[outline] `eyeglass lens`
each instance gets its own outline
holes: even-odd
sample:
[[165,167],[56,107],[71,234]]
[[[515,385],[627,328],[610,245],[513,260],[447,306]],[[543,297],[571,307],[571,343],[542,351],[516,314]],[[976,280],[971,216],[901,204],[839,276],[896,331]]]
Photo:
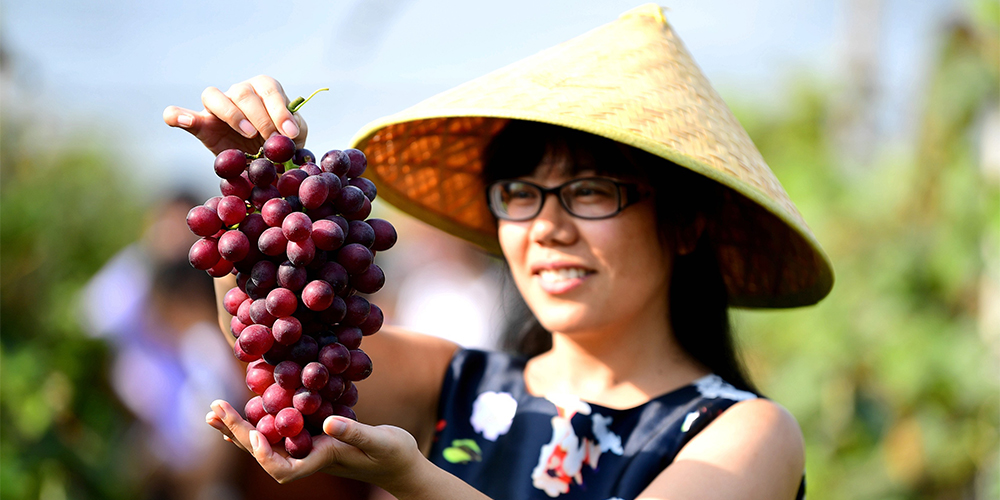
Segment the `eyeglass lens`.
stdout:
[[535,217],[541,210],[547,192],[556,192],[563,207],[572,215],[583,218],[600,218],[612,216],[620,210],[620,192],[618,187],[612,180],[593,178],[574,180],[552,189],[545,189],[531,183],[516,180],[500,182],[493,185],[490,193],[490,202],[499,217],[514,220],[526,220]]

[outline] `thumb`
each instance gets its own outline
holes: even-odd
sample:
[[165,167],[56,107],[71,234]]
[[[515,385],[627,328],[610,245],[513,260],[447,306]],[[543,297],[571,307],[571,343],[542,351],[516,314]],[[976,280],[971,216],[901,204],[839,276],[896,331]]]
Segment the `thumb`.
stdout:
[[345,417],[337,416],[332,416],[327,418],[324,422],[323,428],[325,433],[343,442],[364,450],[365,445],[370,444],[371,440],[366,433],[371,427]]

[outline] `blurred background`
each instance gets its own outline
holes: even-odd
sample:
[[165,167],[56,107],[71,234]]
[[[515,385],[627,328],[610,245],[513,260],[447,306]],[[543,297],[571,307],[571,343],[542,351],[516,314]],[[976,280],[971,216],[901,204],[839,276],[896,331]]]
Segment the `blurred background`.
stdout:
[[[201,423],[210,401],[242,390],[241,374],[215,327],[210,285],[203,273],[189,273],[184,255],[192,239],[182,221],[187,209],[218,192],[210,154],[184,132],[163,126],[160,113],[169,104],[200,109],[200,92],[209,85],[223,88],[262,72],[278,78],[292,97],[330,86],[304,109],[312,151],[342,148],[363,124],[611,21],[640,0],[510,1],[499,4],[438,0],[90,2],[37,0],[0,5],[0,499],[250,498],[307,496],[327,486],[317,483],[274,491],[237,452]],[[669,3],[667,18],[749,133],[835,263],[837,282],[831,295],[817,306],[785,311],[737,311],[734,319],[749,366],[761,389],[795,414],[806,436],[809,499],[1000,499],[1000,25],[998,0],[745,0]],[[377,202],[374,215],[391,220],[401,232],[398,247],[379,257],[389,279],[375,298],[391,323],[445,336],[470,346],[494,346],[506,299],[498,262]],[[446,301],[467,315],[445,324],[433,307]]]

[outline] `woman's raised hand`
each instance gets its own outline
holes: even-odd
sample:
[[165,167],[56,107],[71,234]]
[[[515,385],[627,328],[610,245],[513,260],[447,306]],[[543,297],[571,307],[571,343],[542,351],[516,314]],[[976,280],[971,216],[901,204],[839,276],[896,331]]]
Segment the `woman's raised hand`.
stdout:
[[167,107],[162,114],[167,125],[184,129],[191,133],[216,155],[227,149],[235,148],[254,154],[267,138],[276,133],[280,133],[293,139],[299,148],[304,146],[307,133],[307,125],[299,115],[291,113],[287,107],[289,100],[279,82],[268,76],[261,75],[231,86],[225,93],[214,87],[205,88],[201,96],[204,109],[200,112],[174,106]]
[[291,458],[280,446],[272,447],[265,438],[226,401],[215,401],[206,418],[207,422],[240,448],[251,453],[265,470],[280,483],[286,483],[321,471],[378,485],[388,490],[405,491],[409,484],[419,483],[417,476],[428,462],[419,451],[415,439],[405,430],[392,426],[371,426],[338,416],[329,417],[324,423],[324,434],[313,438],[313,448],[304,459]]

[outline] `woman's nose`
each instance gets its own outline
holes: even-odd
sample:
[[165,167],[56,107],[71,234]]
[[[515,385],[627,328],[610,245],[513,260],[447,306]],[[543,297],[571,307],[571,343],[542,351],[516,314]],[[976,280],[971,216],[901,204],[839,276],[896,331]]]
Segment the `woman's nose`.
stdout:
[[543,245],[569,245],[574,244],[578,236],[574,218],[566,211],[559,201],[555,193],[550,192],[551,196],[545,196],[541,210],[537,216],[533,219],[529,235],[533,241]]

